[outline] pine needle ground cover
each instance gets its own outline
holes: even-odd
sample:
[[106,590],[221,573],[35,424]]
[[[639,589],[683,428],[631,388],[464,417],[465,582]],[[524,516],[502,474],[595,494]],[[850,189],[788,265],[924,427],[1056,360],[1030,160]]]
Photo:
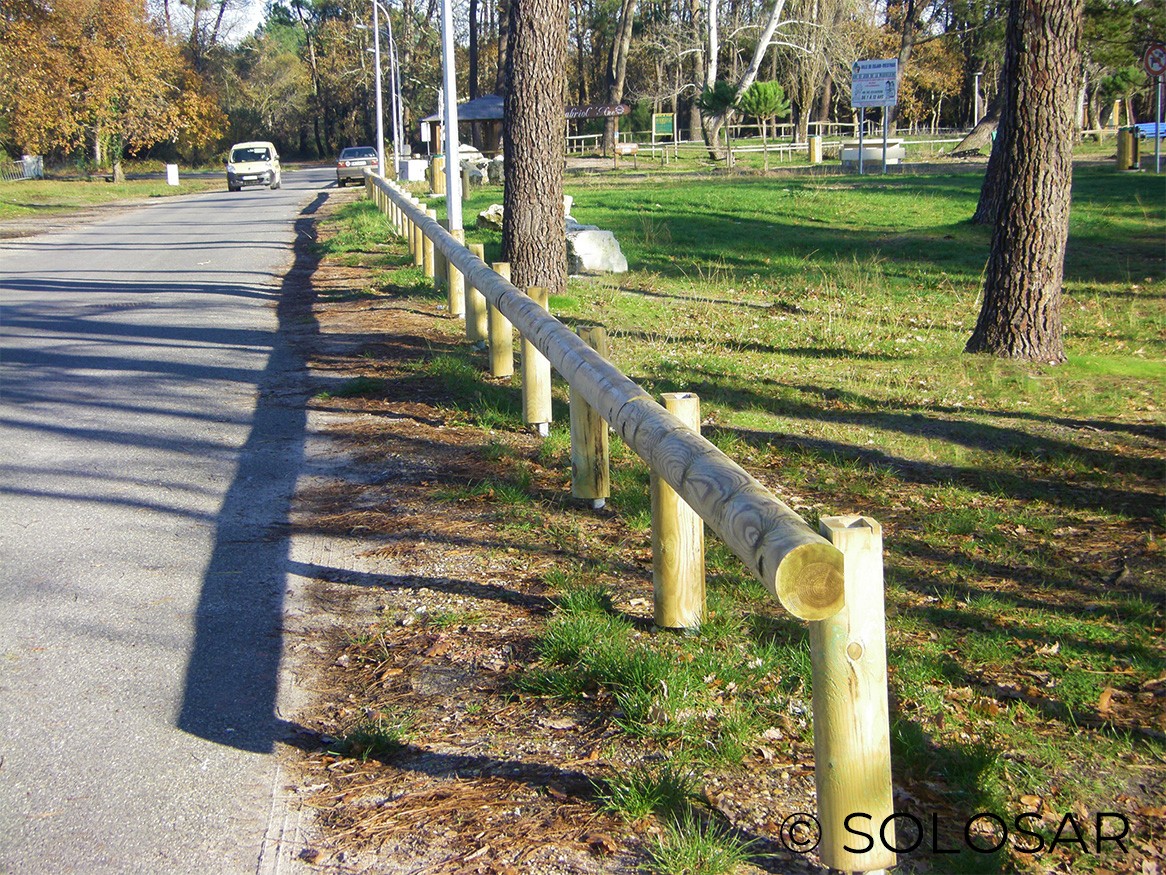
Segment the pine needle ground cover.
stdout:
[[[626,275],[576,278],[550,308],[564,322],[604,324],[615,363],[654,393],[683,390],[700,394],[705,434],[814,524],[821,515],[863,513],[884,525],[893,752],[902,872],[1151,871],[1162,863],[1166,804],[1166,577],[1162,555],[1166,331],[1163,182],[1087,168],[1076,175],[1064,308],[1069,363],[1053,369],[961,354],[975,320],[989,231],[968,225],[978,192],[979,176],[724,178],[608,183],[569,179],[576,219],[616,231],[633,270]],[[784,815],[813,810],[805,628],[783,615],[720,544],[709,545],[710,620],[697,636],[652,631],[647,470],[616,442],[609,510],[599,515],[570,501],[565,387],[557,385],[556,425],[545,442],[522,431],[516,388],[485,376],[485,364],[393,241],[333,254],[322,234],[321,322],[339,325],[316,366],[335,371],[334,389],[315,403],[348,423],[336,431],[368,465],[423,459],[422,469],[385,494],[358,476],[306,498],[311,529],[367,542],[367,555],[391,563],[457,553],[457,603],[425,607],[452,574],[382,575],[381,598],[403,589],[412,600],[360,625],[342,646],[362,705],[333,708],[321,768],[362,778],[399,802],[428,745],[491,744],[496,758],[472,761],[482,783],[523,766],[544,828],[605,871],[641,866],[660,871],[792,871],[814,857],[792,853],[780,830]],[[448,871],[507,871],[532,852],[474,837],[472,821],[446,834]],[[426,654],[469,677],[443,711],[417,691],[450,676],[418,665]],[[338,804],[357,784],[334,785],[326,810],[351,834],[376,844],[375,823]],[[335,215],[334,237],[370,220],[368,203],[354,202]],[[501,199],[500,190],[475,192],[466,217]],[[497,238],[476,235],[497,258]],[[495,666],[479,678],[468,666]]]

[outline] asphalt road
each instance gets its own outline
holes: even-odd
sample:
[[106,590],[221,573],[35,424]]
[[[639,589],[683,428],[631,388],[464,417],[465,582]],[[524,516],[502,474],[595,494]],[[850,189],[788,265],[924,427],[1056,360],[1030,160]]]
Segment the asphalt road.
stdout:
[[335,179],[328,170],[286,171],[282,190],[251,189],[167,199],[64,233],[0,242],[0,873],[250,873],[276,870],[281,817],[277,744],[295,730],[279,716],[288,689],[281,631],[287,581],[289,503],[304,454],[306,372],[287,335],[311,328],[281,301],[285,275],[294,268],[293,238]]

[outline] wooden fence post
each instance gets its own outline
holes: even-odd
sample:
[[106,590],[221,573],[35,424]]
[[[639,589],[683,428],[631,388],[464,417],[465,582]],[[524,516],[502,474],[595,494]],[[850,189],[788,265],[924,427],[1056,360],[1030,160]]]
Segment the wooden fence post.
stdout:
[[[607,424],[595,409],[590,406],[572,386],[569,391],[572,482],[572,495],[577,498],[590,499],[592,509],[602,508],[610,494],[609,430]],[[604,358],[608,355],[607,333],[602,326],[579,326],[577,334]]]
[[[652,550],[654,597],[654,622],[659,627],[695,629],[699,627],[705,615],[705,572],[704,523],[700,516],[661,478],[653,472],[650,476],[652,519]],[[667,393],[662,396],[665,408],[696,433],[700,433],[699,397],[692,393]]]
[[[461,272],[451,261],[445,260],[447,293],[449,313],[451,317],[463,317],[465,313],[465,283],[464,276]],[[458,242],[464,244],[465,240],[465,229],[453,229],[450,233]]]
[[[533,426],[540,435],[546,437],[549,433],[549,425],[552,419],[551,386],[551,366],[549,361],[525,335],[521,344],[523,420],[526,425]],[[548,290],[544,287],[530,287],[526,290],[528,296],[544,310],[548,310]]]
[[395,192],[407,212],[433,234],[434,242],[484,294],[492,308],[497,308],[553,365],[603,417],[624,441],[704,519],[788,611],[804,620],[821,620],[838,612],[844,604],[843,554],[739,465],[657,403],[646,392],[510,282],[502,278]]
[[[423,230],[418,229],[422,240],[423,262],[422,261],[424,275],[436,284],[435,261],[435,251],[433,239],[425,234]],[[428,219],[436,221],[436,209],[427,209],[425,213]]]
[[[514,374],[513,332],[511,323],[496,307],[489,305],[488,310],[488,335],[491,376],[496,377],[508,377]],[[510,280],[510,266],[508,262],[496,262],[491,265],[493,271],[506,281]]]
[[[468,340],[476,345],[484,344],[488,337],[487,320],[487,303],[484,295],[475,286],[466,282],[466,334]],[[468,247],[472,254],[484,262],[485,255],[484,244],[478,243],[471,243]]]
[[[413,263],[415,267],[424,267],[424,236],[418,222],[412,221],[412,228],[413,250]],[[426,204],[418,200],[414,199],[414,204],[422,214],[427,213]]]
[[[435,246],[434,249],[434,286],[436,290],[448,290],[448,263],[444,254],[441,249]],[[448,233],[452,233],[450,228],[448,219],[442,219],[438,221],[439,226]],[[450,316],[455,315],[451,309]]]
[[830,618],[809,622],[812,669],[812,697],[816,783],[821,832],[818,850],[824,866],[847,872],[869,872],[894,867],[897,856],[886,846],[895,846],[893,818],[874,846],[861,854],[845,848],[865,846],[846,830],[846,817],[858,813],[869,816],[851,827],[877,831],[893,812],[885,633],[885,616],[881,525],[867,517],[822,517],[819,532],[844,554],[844,608]]

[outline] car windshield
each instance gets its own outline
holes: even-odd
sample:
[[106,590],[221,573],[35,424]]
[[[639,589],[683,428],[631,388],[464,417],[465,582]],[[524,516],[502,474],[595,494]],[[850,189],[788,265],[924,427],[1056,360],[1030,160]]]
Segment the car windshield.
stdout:
[[232,151],[231,158],[231,163],[242,163],[264,161],[270,160],[270,153],[267,148],[259,147],[249,147],[247,148],[239,148]]
[[344,149],[340,155],[341,159],[376,158],[376,153],[374,149],[369,146],[364,148],[352,148]]

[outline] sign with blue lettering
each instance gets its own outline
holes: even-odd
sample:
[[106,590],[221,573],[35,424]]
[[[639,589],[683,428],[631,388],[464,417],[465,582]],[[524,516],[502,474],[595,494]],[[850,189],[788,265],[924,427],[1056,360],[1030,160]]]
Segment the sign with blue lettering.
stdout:
[[851,108],[880,107],[897,105],[898,59],[889,59],[856,61],[852,67]]

